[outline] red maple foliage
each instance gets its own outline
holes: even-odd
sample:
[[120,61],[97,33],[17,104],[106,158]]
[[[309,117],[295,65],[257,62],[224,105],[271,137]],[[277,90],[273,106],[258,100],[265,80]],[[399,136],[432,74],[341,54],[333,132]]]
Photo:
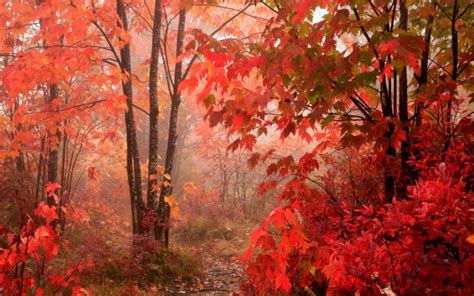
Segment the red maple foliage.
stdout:
[[[56,206],[50,206],[42,202],[33,210],[33,215],[29,216],[25,224],[20,230],[16,232],[0,224],[0,239],[5,240],[6,246],[0,249],[0,285],[6,295],[26,295],[27,291],[31,291],[32,295],[45,295],[45,289],[51,293],[62,288],[71,288],[72,295],[87,295],[87,291],[78,286],[79,282],[78,275],[86,269],[93,265],[89,262],[82,262],[68,266],[64,273],[58,273],[51,268],[50,264],[53,259],[58,255],[60,247],[59,223],[59,218]],[[58,188],[58,184],[49,184],[46,189],[47,193],[53,195],[55,190]]]
[[[473,101],[470,93],[472,50],[460,47],[473,37],[466,30],[469,5],[460,1],[436,3],[416,0],[417,10],[403,1],[277,1],[266,6],[274,12],[259,43],[236,40],[217,40],[196,32],[200,52],[206,61],[194,68],[206,84],[197,97],[208,109],[207,118],[211,125],[223,124],[235,140],[228,149],[244,148],[252,150],[260,139],[276,134],[284,141],[291,134],[308,143],[309,148],[300,155],[287,155],[268,165],[267,172],[288,179],[280,195],[283,206],[274,210],[250,238],[251,246],[243,257],[250,279],[246,289],[250,294],[311,292],[335,294],[342,293],[417,295],[433,294],[470,295],[473,290],[472,165],[472,112],[467,105]],[[265,160],[257,153],[249,159],[253,163]],[[261,186],[263,191],[277,184],[266,183]],[[441,40],[450,40],[450,47]]]

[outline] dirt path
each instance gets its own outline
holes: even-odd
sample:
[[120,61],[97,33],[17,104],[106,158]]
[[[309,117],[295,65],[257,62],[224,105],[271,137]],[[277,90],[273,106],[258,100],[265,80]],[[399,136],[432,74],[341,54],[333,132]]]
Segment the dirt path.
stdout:
[[231,295],[238,292],[240,289],[240,284],[244,277],[244,270],[240,263],[235,259],[230,259],[205,255],[203,258],[203,262],[206,266],[205,273],[205,279],[202,283],[202,288],[198,292],[203,295]]
[[160,291],[160,295],[220,295],[224,296],[232,295],[239,292],[241,283],[244,278],[244,270],[239,261],[235,258],[227,258],[224,256],[210,252],[203,247],[199,249],[202,256],[203,272],[203,276],[196,285],[192,286],[178,280],[177,279],[175,287],[168,287]]

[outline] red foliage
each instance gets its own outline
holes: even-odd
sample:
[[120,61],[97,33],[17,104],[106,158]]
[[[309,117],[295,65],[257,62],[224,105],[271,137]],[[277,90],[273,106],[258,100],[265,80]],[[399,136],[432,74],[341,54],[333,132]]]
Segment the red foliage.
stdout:
[[[245,286],[249,294],[277,294],[300,293],[308,289],[319,294],[348,292],[375,295],[394,292],[399,295],[471,295],[474,289],[472,229],[473,196],[472,191],[472,113],[467,106],[472,97],[470,92],[472,81],[471,66],[472,50],[461,48],[456,36],[467,33],[460,24],[468,26],[459,9],[467,6],[447,1],[436,5],[453,14],[452,19],[441,13],[428,1],[418,1],[409,8],[395,1],[389,9],[387,3],[366,1],[344,1],[292,0],[268,6],[276,13],[267,26],[260,43],[230,40],[219,41],[195,31],[205,61],[194,68],[207,83],[197,97],[208,109],[207,117],[211,126],[222,124],[233,138],[230,149],[244,148],[252,150],[271,133],[277,133],[283,141],[292,136],[309,144],[304,153],[281,156],[267,166],[267,174],[280,177],[284,186],[279,198],[284,205],[275,210],[251,236],[251,246],[241,259],[248,264],[249,283]],[[265,160],[255,153],[250,160],[253,165]],[[259,189],[274,188],[275,184],[263,183]],[[414,6],[422,12],[420,19],[414,16]],[[404,9],[409,10],[407,24],[403,19]],[[444,38],[453,42],[451,47],[440,41]]]
[[[57,257],[60,247],[60,236],[58,231],[59,225],[58,226],[59,219],[56,206],[48,206],[42,201],[29,217],[25,225],[17,232],[15,232],[0,224],[0,238],[5,241],[5,247],[0,247],[0,285],[6,295],[25,295],[29,290],[35,295],[44,295],[45,288],[54,291],[64,288],[72,287],[72,295],[86,295],[87,291],[77,286],[79,282],[78,274],[84,271],[86,268],[91,267],[91,263],[80,263],[74,264],[68,267],[64,274],[58,274],[53,272],[49,266],[53,258]],[[57,186],[50,185],[48,190]]]

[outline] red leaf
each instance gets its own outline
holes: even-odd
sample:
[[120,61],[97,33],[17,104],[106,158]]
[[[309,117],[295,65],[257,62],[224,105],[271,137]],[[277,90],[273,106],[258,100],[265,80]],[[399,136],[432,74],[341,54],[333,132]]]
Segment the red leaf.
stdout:
[[35,231],[35,237],[39,239],[46,238],[44,237],[49,237],[51,234],[51,229],[49,227],[45,226],[39,226]]
[[387,63],[383,69],[381,74],[377,77],[379,82],[382,82],[384,77],[387,77],[385,78],[390,79],[392,76],[392,65],[391,63]]
[[43,202],[42,201],[34,211],[35,215],[44,219],[45,219],[48,224],[55,220],[59,219],[58,215],[56,211],[57,208],[54,206],[51,207],[47,205]]
[[72,296],[83,296],[92,295],[87,290],[79,286],[75,286],[73,287],[72,288]]
[[187,89],[188,93],[192,93],[197,87],[199,82],[197,77],[193,75],[188,78],[189,79],[183,80],[179,83],[179,91],[183,91]]
[[241,113],[240,113],[236,115],[232,118],[232,125],[234,129],[239,129],[243,126],[243,122],[245,119],[245,115]]
[[300,0],[295,4],[295,8],[296,14],[292,19],[292,24],[294,24],[299,21],[304,19],[306,15],[306,14],[311,13],[311,9],[314,5],[314,1],[310,0]]
[[388,53],[392,54],[396,51],[395,50],[400,43],[399,42],[397,39],[391,39],[386,42],[379,45],[379,51],[384,54]]
[[223,67],[225,64],[230,58],[226,53],[220,53],[210,52],[206,54],[206,58],[210,60],[214,63],[215,66],[219,67]]
[[254,250],[253,247],[249,247],[245,253],[240,257],[240,261],[243,263],[244,263],[250,260],[250,259],[252,255]]
[[400,129],[393,132],[392,139],[393,145],[395,149],[400,149],[401,147],[401,141],[402,143],[405,139],[406,141],[406,133],[402,130]]
[[[45,185],[45,192],[50,194],[55,192],[56,192],[56,190],[61,188],[61,185],[57,183],[53,183],[49,182]],[[50,196],[52,195],[48,195]]]
[[285,274],[279,273],[276,275],[275,282],[275,286],[278,290],[280,288],[286,292],[288,292],[291,288],[291,283],[290,283],[288,278]]
[[265,235],[267,235],[267,233],[263,228],[259,227],[253,231],[251,235],[250,240],[253,244],[256,244],[261,237]]

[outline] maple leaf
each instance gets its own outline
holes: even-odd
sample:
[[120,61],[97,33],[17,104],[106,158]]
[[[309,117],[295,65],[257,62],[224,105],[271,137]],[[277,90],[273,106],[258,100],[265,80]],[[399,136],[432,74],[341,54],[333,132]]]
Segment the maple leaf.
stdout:
[[46,238],[44,237],[49,237],[51,234],[51,229],[49,227],[45,226],[39,226],[35,231],[35,237],[39,239]]
[[250,260],[251,257],[254,251],[254,248],[253,247],[249,247],[243,255],[239,258],[242,263],[244,263]]
[[199,82],[198,78],[195,76],[191,76],[187,79],[183,80],[179,83],[179,91],[183,91],[187,89],[188,93],[192,93],[197,87]]
[[291,21],[293,25],[300,21],[304,19],[306,15],[310,12],[314,5],[314,1],[312,0],[299,0],[295,5],[295,9],[296,13],[292,19]]
[[377,78],[379,82],[383,82],[384,78],[389,79],[392,77],[392,65],[391,63],[387,63],[382,70],[382,71],[377,77]]
[[466,239],[467,242],[471,244],[474,244],[474,235],[470,234],[472,235],[469,235]]
[[386,54],[391,53],[389,54],[394,54],[396,49],[400,44],[400,42],[396,39],[391,39],[387,41],[383,43],[382,43],[378,46],[381,53]]
[[72,289],[72,296],[87,296],[91,295],[89,291],[88,290],[83,288],[79,286],[73,286]]
[[45,192],[51,195],[48,196],[52,196],[57,190],[61,188],[61,185],[57,183],[53,183],[49,182],[45,185]]
[[59,251],[59,246],[56,242],[52,242],[45,250],[45,258],[46,260],[50,260],[58,255]]
[[57,207],[55,206],[48,206],[45,202],[41,202],[34,211],[35,215],[44,219],[45,219],[48,224],[55,220],[59,219],[59,217],[57,213]]
[[268,235],[266,230],[265,230],[261,227],[257,227],[252,233],[250,237],[250,241],[255,244],[257,243],[262,236]]
[[238,114],[232,117],[232,125],[234,129],[238,129],[242,127],[245,119],[245,115],[241,113]]
[[397,129],[399,130],[394,131],[392,137],[392,142],[395,149],[400,149],[401,147],[401,143],[406,140],[406,132],[401,129]]
[[214,66],[219,67],[221,67],[225,65],[227,61],[231,60],[230,59],[230,57],[227,53],[209,52],[207,53],[206,54],[206,58],[213,62]]
[[283,291],[288,292],[291,288],[291,284],[288,278],[285,274],[281,273],[277,273],[279,274],[276,274],[275,282],[275,286],[278,290],[280,287]]

